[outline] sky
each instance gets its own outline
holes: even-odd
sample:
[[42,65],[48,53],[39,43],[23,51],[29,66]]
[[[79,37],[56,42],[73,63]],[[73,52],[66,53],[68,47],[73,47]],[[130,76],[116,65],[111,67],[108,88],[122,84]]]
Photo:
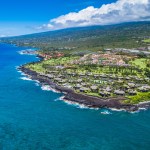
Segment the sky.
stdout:
[[142,21],[150,21],[150,0],[52,0],[0,0],[0,37],[9,36],[13,36],[33,33],[47,31],[55,30],[73,27],[77,27],[97,25],[101,25],[116,24],[125,22]]

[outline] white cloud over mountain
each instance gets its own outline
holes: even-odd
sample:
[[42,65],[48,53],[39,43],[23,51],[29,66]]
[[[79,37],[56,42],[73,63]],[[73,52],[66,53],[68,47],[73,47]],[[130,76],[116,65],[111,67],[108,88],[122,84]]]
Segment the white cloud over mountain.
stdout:
[[117,2],[109,4],[105,4],[103,5],[99,8],[95,8],[92,6],[86,8],[78,12],[72,12],[65,15],[60,16],[57,18],[52,19],[48,24],[44,24],[43,26],[39,27],[39,29],[44,29],[53,30],[67,28],[74,27],[78,27],[94,25],[104,25],[120,23],[126,22],[137,21],[150,21],[150,0],[118,0]]

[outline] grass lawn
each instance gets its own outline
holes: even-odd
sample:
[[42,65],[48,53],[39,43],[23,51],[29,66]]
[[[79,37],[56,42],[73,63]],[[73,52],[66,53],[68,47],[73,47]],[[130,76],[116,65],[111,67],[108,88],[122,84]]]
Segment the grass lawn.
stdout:
[[137,104],[141,102],[150,101],[150,92],[143,93],[139,92],[137,95],[133,96],[128,96],[128,100],[124,101],[124,103],[129,104]]
[[150,43],[150,39],[146,39],[142,41],[146,42],[144,43]]
[[98,93],[94,93],[90,92],[85,94],[88,94],[86,95],[93,96],[100,97],[100,96]]
[[137,59],[133,61],[132,60],[132,64],[136,65],[137,66],[138,66],[143,69],[146,68],[146,60],[148,59],[142,58],[141,59]]

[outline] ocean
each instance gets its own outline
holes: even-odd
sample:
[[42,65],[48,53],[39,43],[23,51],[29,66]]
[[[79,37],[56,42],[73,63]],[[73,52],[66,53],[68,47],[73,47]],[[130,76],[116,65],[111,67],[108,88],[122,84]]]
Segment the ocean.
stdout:
[[101,109],[98,110],[92,109],[62,101],[61,98],[63,94],[50,90],[48,86],[42,86],[37,83],[25,77],[22,73],[17,71],[16,67],[23,64],[34,61],[39,61],[34,55],[19,55],[19,51],[27,49],[26,47],[17,47],[13,45],[4,44],[0,44],[0,150],[150,150],[150,110],[142,110],[136,113],[130,113],[122,111],[116,111]]

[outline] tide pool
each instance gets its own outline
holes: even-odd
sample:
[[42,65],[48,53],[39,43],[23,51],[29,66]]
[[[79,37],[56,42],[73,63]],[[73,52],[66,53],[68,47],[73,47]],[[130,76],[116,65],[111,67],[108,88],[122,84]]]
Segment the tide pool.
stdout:
[[23,50],[26,48],[4,44],[0,44],[0,150],[150,150],[150,110],[142,111],[138,113],[131,114],[126,112],[119,112],[108,110],[97,110],[85,108],[76,104],[74,105],[60,100],[63,94],[47,90],[47,87],[42,87],[35,82],[36,81],[29,80],[24,75],[17,71],[16,67],[23,64],[34,61],[38,61],[37,57],[30,55],[21,55],[17,52]]

